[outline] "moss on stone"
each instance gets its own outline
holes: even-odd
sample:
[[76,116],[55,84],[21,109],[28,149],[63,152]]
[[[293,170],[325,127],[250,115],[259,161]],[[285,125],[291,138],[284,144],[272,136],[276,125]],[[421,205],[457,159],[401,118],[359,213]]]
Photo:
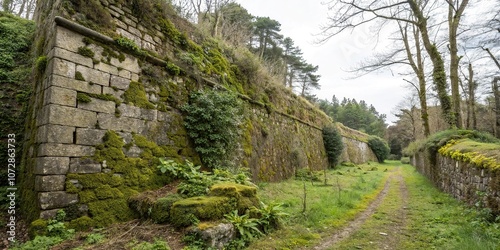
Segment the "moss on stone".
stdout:
[[77,101],[80,103],[90,103],[92,100],[87,94],[83,93],[77,93]]
[[134,81],[133,80],[130,84],[128,89],[124,92],[123,97],[124,101],[133,105],[137,107],[148,109],[155,109],[155,105],[150,102],[149,101],[146,94],[144,87],[141,83]]
[[47,228],[48,224],[48,221],[43,219],[38,219],[33,221],[32,221],[29,228],[29,233],[31,237],[33,237],[39,235],[46,235],[48,232]]
[[67,228],[74,229],[77,231],[88,231],[94,227],[95,227],[95,223],[94,220],[87,216],[83,216],[81,217],[70,221]]
[[223,218],[224,214],[226,214],[235,209],[235,205],[231,201],[231,199],[226,197],[193,197],[186,199],[180,200],[174,203],[171,209],[170,218],[172,224],[177,227],[184,227],[192,225],[194,221],[192,220],[214,220]]
[[169,221],[170,217],[170,212],[172,207],[174,203],[182,199],[180,195],[176,194],[173,194],[163,198],[158,199],[153,205],[151,209],[151,219],[156,223],[164,223]]
[[76,80],[85,81],[85,79],[80,71],[76,71],[75,74],[75,78]]
[[95,223],[95,225],[99,227],[103,227],[116,222],[128,221],[134,218],[134,215],[132,211],[128,206],[126,199],[122,198],[118,199],[113,199],[99,200],[92,202],[88,203],[89,211],[90,214]]
[[95,54],[94,53],[90,48],[86,47],[82,47],[84,46],[80,47],[79,47],[77,52],[81,55],[86,57],[93,58]]

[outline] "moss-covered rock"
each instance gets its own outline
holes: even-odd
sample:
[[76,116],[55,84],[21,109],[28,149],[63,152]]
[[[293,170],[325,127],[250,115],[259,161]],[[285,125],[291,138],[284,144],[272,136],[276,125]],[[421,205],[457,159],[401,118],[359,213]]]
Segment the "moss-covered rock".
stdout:
[[226,197],[230,198],[234,201],[236,201],[236,208],[238,212],[242,214],[252,207],[260,207],[260,201],[257,196],[257,190],[255,187],[249,186],[233,183],[220,183],[214,185],[211,187],[209,195],[213,196]]
[[224,214],[226,214],[233,210],[235,206],[231,199],[227,197],[217,197],[213,196],[211,197],[194,197],[186,199],[180,200],[174,203],[171,209],[170,215],[170,219],[172,224],[177,227],[184,227],[192,225],[195,222],[199,220],[214,220],[223,218]]

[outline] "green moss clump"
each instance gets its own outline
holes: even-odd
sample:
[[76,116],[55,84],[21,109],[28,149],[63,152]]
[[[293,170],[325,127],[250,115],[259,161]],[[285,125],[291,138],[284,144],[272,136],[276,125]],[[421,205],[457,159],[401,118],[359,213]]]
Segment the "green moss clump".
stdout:
[[82,216],[82,217],[70,221],[68,227],[77,231],[88,231],[94,227],[95,227],[95,223],[90,217],[86,216]]
[[88,203],[89,211],[91,216],[94,221],[96,226],[101,227],[106,226],[110,224],[115,222],[126,221],[133,219],[134,217],[133,211],[129,208],[126,199],[122,198],[118,199],[112,199],[100,200]]
[[83,76],[81,72],[77,71],[75,73],[75,78],[76,80],[85,81],[85,78]]
[[30,236],[33,237],[39,235],[45,235],[49,232],[47,231],[48,221],[43,219],[42,219],[38,219],[31,222],[30,226],[29,231]]
[[87,94],[83,93],[77,93],[77,101],[80,103],[90,103],[92,100]]
[[166,68],[169,73],[174,76],[180,75],[181,71],[181,68],[176,65],[172,63],[168,62]]
[[230,198],[224,197],[193,197],[191,198],[185,199],[175,202],[171,208],[170,219],[173,225],[177,227],[184,227],[192,225],[196,220],[214,220],[223,218],[224,214],[226,214],[233,210],[235,206],[231,201]]
[[148,109],[155,109],[155,105],[150,102],[149,101],[146,94],[144,87],[141,83],[134,81],[132,81],[129,86],[127,90],[123,95],[124,101],[138,107]]
[[35,63],[35,67],[36,67],[38,73],[40,73],[40,74],[44,72],[47,66],[48,60],[46,56],[42,56],[38,57]]
[[212,186],[210,190],[210,196],[226,197],[230,198],[234,201],[236,201],[236,208],[239,213],[243,213],[252,207],[260,207],[260,201],[257,196],[257,190],[255,187],[249,186],[233,183],[220,183]]
[[93,58],[95,54],[94,53],[90,48],[86,47],[82,47],[84,46],[80,47],[79,47],[77,52],[81,55],[86,57]]
[[180,195],[176,194],[174,194],[157,200],[152,207],[151,212],[151,219],[156,223],[164,223],[169,221],[170,217],[170,212],[172,207],[174,203],[182,199]]

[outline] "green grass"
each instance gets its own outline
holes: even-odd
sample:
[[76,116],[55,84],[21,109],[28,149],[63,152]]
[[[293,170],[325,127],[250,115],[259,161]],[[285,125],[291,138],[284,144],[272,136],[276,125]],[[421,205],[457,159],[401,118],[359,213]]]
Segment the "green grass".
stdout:
[[[395,167],[397,163],[385,164],[371,163],[354,167],[341,167],[327,172],[327,185],[324,185],[323,181],[311,183],[293,179],[279,183],[261,183],[259,193],[264,203],[277,202],[282,203],[286,213],[290,215],[285,221],[283,228],[251,244],[248,249],[288,249],[312,246],[320,242],[322,238],[326,237],[353,219],[359,212],[363,211],[382,189],[389,172]],[[306,212],[302,214],[303,208],[304,183],[306,187]]]
[[[261,183],[259,193],[265,204],[274,201],[283,203],[285,210],[290,216],[285,220],[283,228],[259,239],[251,244],[247,249],[309,249],[331,236],[345,226],[364,210],[382,189],[389,175],[394,175],[390,178],[388,193],[373,215],[366,220],[363,225],[348,238],[335,244],[331,249],[394,249],[415,249],[500,250],[500,223],[487,223],[483,212],[467,207],[461,202],[438,190],[411,166],[392,161],[382,164],[373,163],[356,167],[345,167],[328,171],[328,186],[324,186],[322,182],[306,182],[307,196],[307,211],[302,213],[303,180],[290,180],[279,183]],[[400,183],[405,180],[407,198],[403,198],[404,191],[400,187]]]

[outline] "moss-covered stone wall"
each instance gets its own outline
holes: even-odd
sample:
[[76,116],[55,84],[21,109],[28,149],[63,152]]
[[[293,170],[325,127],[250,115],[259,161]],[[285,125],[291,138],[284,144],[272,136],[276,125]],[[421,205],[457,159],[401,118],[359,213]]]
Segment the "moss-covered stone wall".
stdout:
[[[215,40],[203,37],[188,22],[177,17],[164,1],[78,0],[42,1],[38,8],[37,56],[43,63],[35,73],[35,93],[30,104],[29,121],[26,128],[29,140],[25,152],[23,172],[25,212],[33,217],[49,218],[58,210],[64,208],[75,226],[100,226],[134,217],[126,201],[132,195],[164,185],[171,181],[157,170],[158,157],[190,160],[199,165],[200,160],[191,143],[184,127],[181,107],[188,102],[190,93],[205,88],[214,88],[236,92],[245,103],[245,123],[241,125],[242,135],[239,154],[235,159],[243,167],[248,167],[255,181],[279,181],[293,176],[297,168],[320,170],[328,166],[322,138],[322,128],[332,122],[325,114],[284,87],[273,83],[269,77],[262,76],[252,56],[243,51],[226,47]],[[360,147],[348,147],[346,158],[355,159],[350,154],[358,154]],[[353,133],[343,129],[343,135],[359,140]]]

